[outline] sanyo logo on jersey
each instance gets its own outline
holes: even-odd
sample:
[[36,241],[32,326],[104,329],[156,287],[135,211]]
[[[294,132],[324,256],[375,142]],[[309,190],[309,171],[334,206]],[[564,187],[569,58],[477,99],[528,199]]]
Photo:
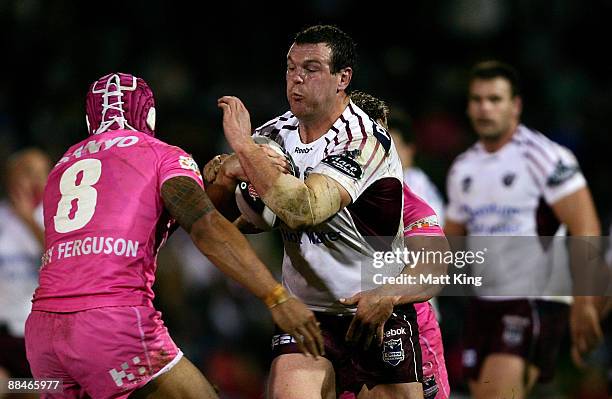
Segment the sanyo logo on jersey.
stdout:
[[294,149],[294,153],[301,154],[305,154],[309,153],[312,149],[313,148],[301,148],[297,147]]
[[73,157],[77,159],[85,155],[93,154],[98,152],[107,150],[115,146],[123,148],[131,146],[135,144],[139,141],[139,138],[135,136],[119,136],[111,139],[96,141],[97,140],[92,140],[78,148],[71,154],[59,160],[58,163],[59,164],[69,161]]
[[406,328],[402,327],[397,329],[392,329],[386,332],[385,333],[385,338],[386,338],[399,335],[405,335],[406,333],[405,329]]

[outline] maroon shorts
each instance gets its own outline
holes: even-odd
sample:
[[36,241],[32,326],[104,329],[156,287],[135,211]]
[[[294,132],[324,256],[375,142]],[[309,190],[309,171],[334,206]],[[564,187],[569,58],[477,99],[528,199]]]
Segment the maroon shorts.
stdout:
[[[385,336],[382,347],[374,343],[366,350],[348,344],[345,340],[345,336],[352,319],[352,315],[339,316],[322,313],[316,313],[324,339],[326,357],[333,365],[336,377],[336,391],[341,392],[351,392],[358,393],[364,384],[370,389],[378,384],[390,384],[422,382],[421,354],[416,313],[412,305],[403,305],[395,307],[394,312],[385,324]],[[286,354],[300,352],[295,342],[291,336],[282,332],[278,328],[272,340],[272,353],[274,357]]]
[[485,300],[472,298],[469,306],[464,334],[465,344],[462,358],[464,370],[466,377],[472,380],[477,380],[484,360],[489,354],[500,353],[517,355],[538,368],[540,372],[539,381],[544,382],[550,381],[554,375],[555,367],[563,335],[568,328],[569,306],[563,303],[549,301],[521,299],[515,300]]

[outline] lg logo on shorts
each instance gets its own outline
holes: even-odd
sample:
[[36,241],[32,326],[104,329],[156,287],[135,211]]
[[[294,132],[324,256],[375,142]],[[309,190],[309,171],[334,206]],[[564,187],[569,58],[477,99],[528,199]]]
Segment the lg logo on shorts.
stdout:
[[385,332],[385,338],[386,338],[399,335],[405,335],[406,333],[405,328],[401,327],[403,328],[394,329],[388,330],[390,331]]

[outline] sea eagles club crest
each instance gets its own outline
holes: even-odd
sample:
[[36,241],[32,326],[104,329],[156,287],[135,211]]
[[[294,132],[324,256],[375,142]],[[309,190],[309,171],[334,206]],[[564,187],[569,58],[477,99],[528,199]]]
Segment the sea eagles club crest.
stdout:
[[382,354],[383,360],[393,366],[397,366],[399,363],[405,359],[405,357],[401,339],[391,339],[384,342],[383,347]]

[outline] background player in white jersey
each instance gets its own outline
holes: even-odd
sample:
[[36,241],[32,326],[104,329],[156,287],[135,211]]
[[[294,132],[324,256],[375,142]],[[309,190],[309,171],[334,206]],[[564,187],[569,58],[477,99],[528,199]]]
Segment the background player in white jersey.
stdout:
[[31,376],[25,353],[24,325],[31,308],[31,298],[38,281],[38,272],[44,239],[41,202],[44,187],[50,167],[50,162],[46,154],[39,149],[27,148],[13,154],[7,159],[4,179],[7,198],[0,203],[0,378],[9,376],[23,378]]
[[92,84],[87,96],[87,123],[90,137],[71,147],[52,169],[44,192],[45,248],[38,287],[34,295],[32,311],[26,323],[26,345],[28,360],[35,378],[62,378],[63,392],[53,397],[125,398],[130,397],[165,398],[216,398],[216,394],[204,377],[184,356],[171,339],[159,313],[152,304],[158,250],[178,224],[187,231],[197,248],[227,275],[241,284],[267,304],[277,325],[299,339],[300,348],[316,357],[322,351],[322,338],[313,314],[298,300],[288,295],[253,251],[239,231],[215,210],[202,186],[199,170],[192,158],[178,147],[171,146],[155,138],[155,112],[153,95],[145,81],[128,74],[116,73],[104,76]]
[[[495,259],[495,267],[488,266],[485,276],[518,293],[524,292],[540,265],[518,247],[511,247],[514,241],[502,236],[538,236],[537,209],[542,199],[551,208],[558,221],[565,224],[573,236],[596,236],[600,234],[599,222],[587,184],[572,153],[539,133],[519,123],[522,107],[516,70],[498,61],[487,61],[475,65],[470,75],[467,112],[472,125],[480,140],[455,160],[448,175],[447,186],[449,200],[445,229],[446,235],[500,236],[499,243],[508,244],[507,250]],[[546,381],[552,377],[561,338],[567,325],[568,305],[558,298],[520,298],[480,297],[472,299],[465,333],[466,341],[463,362],[470,380],[470,389],[475,399],[504,398],[524,398],[537,380]],[[575,297],[570,316],[575,350],[586,353],[600,338],[598,317],[591,297]],[[554,228],[547,235],[554,235]]]
[[[281,232],[284,242],[283,282],[289,291],[305,301],[317,314],[325,337],[326,359],[314,360],[296,355],[290,337],[278,333],[273,340],[274,356],[269,386],[271,398],[334,397],[336,390],[360,393],[361,397],[392,398],[422,398],[420,358],[415,312],[411,302],[416,299],[400,287],[390,297],[386,288],[360,292],[370,287],[362,277],[362,261],[372,256],[373,248],[390,250],[401,242],[402,224],[402,171],[398,155],[387,132],[350,101],[346,91],[352,77],[356,45],[345,33],[332,26],[314,26],[297,34],[287,56],[286,93],[291,110],[256,129],[255,134],[269,137],[283,146],[291,155],[298,169],[297,178],[277,171],[252,140],[249,114],[241,101],[233,97],[223,97],[218,102],[224,113],[224,129],[227,140],[234,150],[244,172],[268,207],[282,219]],[[375,337],[380,346],[370,346]],[[357,305],[356,313],[349,308]],[[367,237],[376,237],[368,242]]]

